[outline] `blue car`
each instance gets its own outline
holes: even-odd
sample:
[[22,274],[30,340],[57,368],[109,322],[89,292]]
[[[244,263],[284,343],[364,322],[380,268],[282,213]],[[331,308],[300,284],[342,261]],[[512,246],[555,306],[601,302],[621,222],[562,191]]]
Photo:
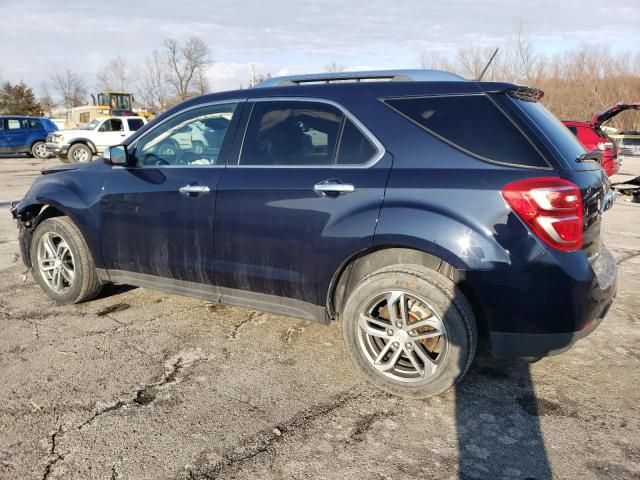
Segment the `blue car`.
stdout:
[[46,118],[42,118],[23,116],[0,116],[0,154],[14,154],[25,153],[39,159],[43,159],[48,157],[45,147],[47,135],[51,132],[57,131],[58,127],[50,120]]
[[[441,393],[461,379],[471,364],[480,337],[495,357],[535,359],[563,351],[596,328],[610,308],[616,292],[617,265],[601,240],[601,218],[614,199],[596,154],[586,152],[573,135],[540,102],[541,90],[504,83],[468,81],[450,73],[424,70],[344,73],[274,78],[253,89],[212,94],[185,101],[140,129],[122,145],[109,148],[102,161],[62,166],[43,172],[23,199],[11,208],[19,226],[22,257],[43,290],[60,304],[89,301],[110,281],[146,287],[323,323],[340,321],[347,351],[364,377],[387,392],[416,399]],[[201,142],[184,142],[183,135],[194,125],[203,133]]]

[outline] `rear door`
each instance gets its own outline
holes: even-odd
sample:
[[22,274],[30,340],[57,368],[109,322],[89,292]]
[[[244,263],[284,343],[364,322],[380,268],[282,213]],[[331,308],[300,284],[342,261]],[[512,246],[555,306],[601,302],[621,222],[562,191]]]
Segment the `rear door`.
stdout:
[[[227,102],[192,109],[169,118],[139,138],[130,148],[137,162],[131,168],[113,167],[106,182],[101,204],[102,246],[103,262],[108,270],[141,274],[204,284],[214,284],[214,244],[213,233],[217,186],[225,167],[228,148],[237,122],[236,117],[242,106],[237,102]],[[205,125],[214,124],[218,130],[225,124],[224,139],[221,148],[197,152],[177,148],[174,134],[195,121]]]
[[7,117],[9,118],[5,118],[5,140],[7,153],[16,153],[27,152],[30,150],[29,139],[29,127],[27,119]]
[[236,142],[232,156],[236,163],[227,168],[218,187],[215,225],[216,239],[215,244],[217,280],[228,300],[242,290],[292,298],[317,305],[323,305],[331,277],[345,259],[371,245],[392,157],[361,123],[342,108],[329,102],[300,99],[264,99],[248,105],[244,121],[246,128],[240,142]]

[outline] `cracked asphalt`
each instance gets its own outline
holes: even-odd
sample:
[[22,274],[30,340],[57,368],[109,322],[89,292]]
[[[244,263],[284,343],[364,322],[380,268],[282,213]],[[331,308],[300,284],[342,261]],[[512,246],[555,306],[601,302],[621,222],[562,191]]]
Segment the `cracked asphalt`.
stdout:
[[[532,364],[496,361],[480,353],[465,380],[454,390],[425,401],[399,399],[377,391],[356,374],[344,350],[339,324],[325,326],[138,288],[110,285],[97,300],[78,305],[57,306],[42,293],[19,261],[17,231],[8,211],[8,201],[20,198],[42,167],[57,162],[3,157],[0,166],[0,479],[284,479],[313,478],[389,479],[420,478],[456,479],[640,479],[640,206],[620,198],[605,218],[605,240],[619,261],[619,296],[599,329],[567,353]],[[624,160],[622,174],[640,175],[640,158]]]

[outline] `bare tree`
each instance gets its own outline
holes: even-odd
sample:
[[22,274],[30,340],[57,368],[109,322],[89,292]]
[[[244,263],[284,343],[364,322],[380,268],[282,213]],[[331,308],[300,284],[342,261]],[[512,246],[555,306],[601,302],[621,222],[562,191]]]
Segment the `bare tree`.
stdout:
[[345,70],[345,66],[341,64],[339,64],[335,62],[328,63],[330,64],[325,65],[324,70],[329,73],[334,73],[341,72]]
[[43,113],[50,118],[53,116],[53,111],[57,105],[50,92],[48,85],[44,81],[40,87],[41,93],[39,100],[39,102],[42,107]]
[[137,92],[141,100],[153,111],[161,111],[167,108],[169,99],[168,84],[168,68],[164,57],[159,51],[154,51],[150,56],[146,58],[143,68],[139,77],[139,81],[137,87]]
[[131,70],[125,58],[119,56],[109,60],[102,70],[97,75],[97,86],[102,90],[129,91],[133,75]]
[[67,109],[79,106],[86,104],[87,90],[84,82],[79,75],[67,68],[62,72],[56,69],[54,69],[51,81],[51,87],[58,97],[59,103]]
[[[198,37],[191,37],[182,47],[175,39],[166,39],[164,43],[167,64],[168,66],[168,75],[167,79],[175,94],[180,100],[184,100],[192,95],[194,90],[193,84],[206,78],[206,72],[209,66],[213,63],[209,47]],[[199,86],[203,86],[202,81]]]

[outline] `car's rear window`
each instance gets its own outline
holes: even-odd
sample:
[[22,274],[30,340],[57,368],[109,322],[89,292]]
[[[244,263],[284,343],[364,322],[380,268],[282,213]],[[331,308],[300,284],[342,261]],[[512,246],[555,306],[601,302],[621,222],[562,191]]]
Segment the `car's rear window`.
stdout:
[[142,119],[128,119],[127,122],[128,122],[129,130],[132,131],[136,131],[144,125],[144,123]]
[[484,160],[506,164],[529,167],[549,167],[537,150],[503,112],[485,95],[455,95],[453,96],[442,96],[387,99],[386,103],[432,134],[467,153]]
[[533,124],[548,141],[552,146],[564,159],[572,168],[579,169],[590,169],[597,165],[595,162],[576,162],[575,159],[585,152],[585,148],[571,131],[541,103],[521,100],[513,98],[513,101],[525,115],[531,124]]

